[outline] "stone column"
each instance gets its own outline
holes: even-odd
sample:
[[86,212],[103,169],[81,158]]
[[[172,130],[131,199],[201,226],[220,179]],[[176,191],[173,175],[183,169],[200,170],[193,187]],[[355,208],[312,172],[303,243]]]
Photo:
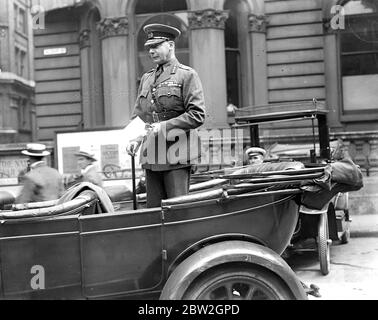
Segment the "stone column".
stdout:
[[79,36],[79,40],[81,63],[81,74],[82,102],[83,124],[84,128],[91,128],[92,125],[91,106],[90,73],[90,64],[89,66],[90,60],[89,54],[90,44],[90,30],[86,29],[80,32]]
[[194,68],[198,73],[201,79],[204,89],[207,112],[208,116],[205,124],[205,128],[223,128],[228,127],[227,120],[227,112],[226,108],[227,104],[226,67],[224,34],[225,22],[229,15],[226,11],[211,9],[206,9],[189,12],[189,27],[191,31],[191,45],[192,63]]
[[268,80],[267,63],[266,40],[266,30],[267,20],[265,15],[261,15],[249,14],[249,30],[252,48],[251,47],[252,59],[252,67],[251,74],[252,72],[253,90],[253,97],[254,105],[263,105],[268,104]]
[[129,105],[130,95],[128,88],[128,73],[129,73],[127,61],[128,47],[127,43],[128,31],[128,21],[127,17],[118,17],[114,18],[105,18],[98,23],[98,27],[101,35],[102,43],[103,65],[104,98],[105,110],[105,126],[125,126],[130,118],[132,109]]

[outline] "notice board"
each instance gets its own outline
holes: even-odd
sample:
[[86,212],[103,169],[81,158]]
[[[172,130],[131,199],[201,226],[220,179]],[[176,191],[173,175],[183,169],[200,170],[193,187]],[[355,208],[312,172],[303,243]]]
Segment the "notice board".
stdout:
[[[93,154],[97,161],[94,164],[103,175],[104,179],[130,179],[132,174],[131,171],[131,158],[127,153],[126,148],[128,141],[123,128],[117,128],[113,129],[90,130],[80,131],[56,132],[56,160],[58,171],[63,174],[75,174],[79,173],[75,153],[80,150]],[[139,154],[135,156],[136,176],[138,177],[143,173],[139,162]]]

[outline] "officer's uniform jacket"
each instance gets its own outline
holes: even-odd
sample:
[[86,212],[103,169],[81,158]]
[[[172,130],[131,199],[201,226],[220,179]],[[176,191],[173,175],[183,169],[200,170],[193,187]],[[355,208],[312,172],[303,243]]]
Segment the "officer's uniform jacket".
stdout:
[[[143,168],[158,171],[170,170],[190,165],[190,162],[196,159],[200,156],[200,147],[198,133],[196,129],[204,123],[205,119],[205,109],[204,96],[201,82],[196,71],[189,67],[180,64],[177,59],[173,59],[164,65],[164,70],[155,83],[155,74],[158,69],[154,69],[144,74],[141,81],[132,119],[138,116],[147,123],[160,122],[162,130],[157,134],[150,133],[143,141],[141,149],[141,163]],[[178,131],[182,134],[177,135]],[[179,131],[173,129],[175,129],[182,129]]]
[[22,203],[37,202],[53,200],[60,198],[64,192],[63,178],[57,170],[47,166],[45,162],[42,161],[35,163],[31,166],[31,170],[24,176],[23,181],[23,188],[20,194],[16,199],[16,203]]

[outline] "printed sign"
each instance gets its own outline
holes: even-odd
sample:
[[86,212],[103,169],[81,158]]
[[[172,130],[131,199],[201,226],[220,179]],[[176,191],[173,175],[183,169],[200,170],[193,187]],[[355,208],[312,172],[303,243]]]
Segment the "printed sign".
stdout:
[[[103,173],[104,179],[131,179],[131,157],[127,154],[126,145],[128,140],[123,129],[112,129],[108,130],[93,130],[78,132],[58,132],[56,136],[57,154],[57,161],[58,171],[63,174],[76,173],[78,169],[76,157],[73,154],[80,149],[94,155],[97,160],[94,164],[98,167],[99,171]],[[137,155],[135,160],[136,166],[136,173],[138,177],[143,172],[139,163],[139,155]]]
[[119,166],[119,145],[115,144],[111,144],[109,145],[102,145],[101,148],[101,159],[102,163],[106,164],[110,164],[114,165]]
[[27,158],[21,159],[19,158],[21,157],[9,157],[7,158],[2,158],[0,161],[0,178],[15,178],[18,176],[19,172],[26,168],[27,166]]
[[48,49],[44,49],[43,51],[43,55],[47,56],[51,55],[55,55],[66,54],[67,52],[67,48],[52,48]]

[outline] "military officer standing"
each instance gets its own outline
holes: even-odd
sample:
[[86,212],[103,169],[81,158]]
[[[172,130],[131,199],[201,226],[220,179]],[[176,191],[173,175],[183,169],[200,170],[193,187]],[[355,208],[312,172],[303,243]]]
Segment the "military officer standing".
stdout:
[[179,63],[175,55],[175,39],[179,37],[181,33],[177,28],[160,24],[148,24],[143,29],[148,37],[145,46],[157,67],[144,74],[141,80],[132,119],[138,116],[145,122],[151,125],[151,129],[148,135],[142,139],[131,141],[127,148],[128,154],[134,154],[141,143],[141,163],[146,172],[147,207],[156,207],[161,205],[161,199],[170,198],[187,194],[189,189],[191,162],[199,157],[199,138],[196,129],[205,122],[205,109],[204,96],[201,82],[196,71]]

